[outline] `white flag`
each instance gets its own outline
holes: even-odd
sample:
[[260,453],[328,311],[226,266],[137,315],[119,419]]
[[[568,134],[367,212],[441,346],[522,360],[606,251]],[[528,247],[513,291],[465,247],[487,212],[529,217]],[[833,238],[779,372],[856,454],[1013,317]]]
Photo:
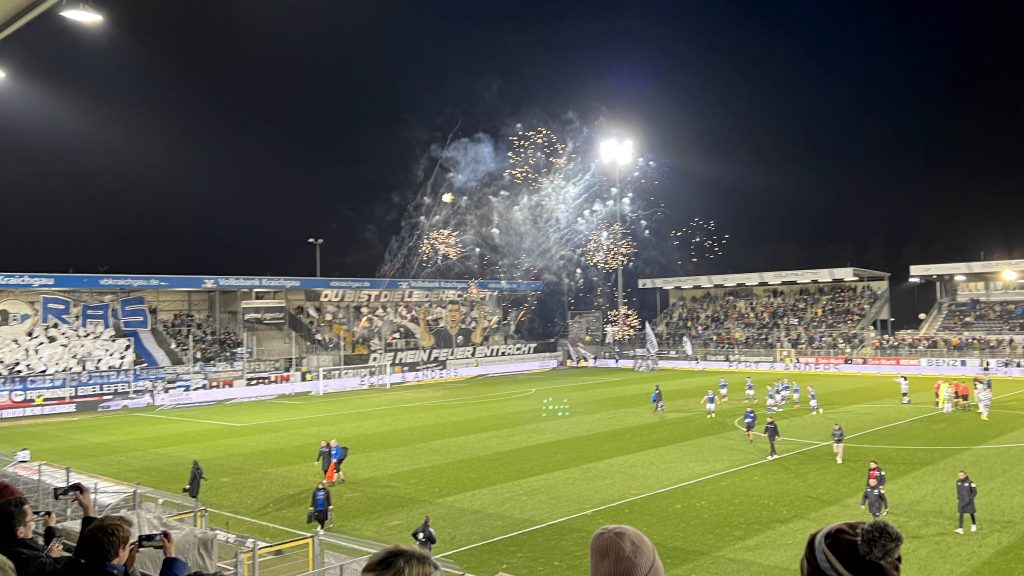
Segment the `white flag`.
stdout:
[[571,342],[567,342],[567,347],[573,364],[576,364],[578,360],[578,356],[576,350],[574,346]]
[[645,343],[647,354],[650,356],[655,356],[659,350],[655,334],[649,322],[645,322]]
[[683,341],[684,350],[687,356],[693,356],[693,349],[691,341],[688,337],[684,336]]
[[595,357],[585,348],[583,344],[578,344],[577,348],[580,353],[587,360],[588,364],[592,365],[594,361]]

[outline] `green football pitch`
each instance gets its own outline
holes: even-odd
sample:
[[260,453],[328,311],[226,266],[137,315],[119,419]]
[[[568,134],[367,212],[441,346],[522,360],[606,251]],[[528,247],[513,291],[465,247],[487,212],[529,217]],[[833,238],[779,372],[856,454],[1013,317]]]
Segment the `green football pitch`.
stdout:
[[[314,460],[320,440],[335,438],[351,449],[345,468],[349,481],[332,489],[337,520],[331,531],[383,543],[412,543],[409,534],[426,513],[433,516],[439,542],[434,552],[479,575],[587,574],[590,534],[602,524],[636,525],[655,542],[669,574],[795,574],[809,532],[835,521],[868,518],[859,508],[868,461],[875,458],[887,472],[891,522],[903,531],[905,574],[1019,574],[1024,563],[1024,489],[1024,381],[995,379],[992,418],[983,422],[975,412],[943,414],[932,406],[931,378],[911,378],[912,405],[900,405],[898,385],[889,377],[799,374],[805,405],[776,414],[782,437],[779,459],[768,461],[765,438],[749,443],[736,422],[743,411],[743,372],[727,372],[731,395],[712,420],[704,416],[703,395],[724,373],[709,371],[663,371],[649,373],[593,368],[463,380],[323,396],[289,396],[267,401],[156,411],[151,409],[6,424],[0,427],[0,447],[9,452],[28,445],[35,458],[176,493],[184,485],[192,458],[200,459],[208,478],[201,497],[207,507],[305,531],[305,511],[320,471]],[[959,469],[966,469],[978,485],[978,532],[957,536],[955,483]],[[828,443],[834,422],[842,423],[848,435],[845,464],[836,464]],[[755,373],[760,431],[765,421],[763,387],[779,374]],[[656,383],[665,391],[666,412],[653,414],[649,396]],[[824,414],[812,415],[806,406],[807,386],[815,386]]]

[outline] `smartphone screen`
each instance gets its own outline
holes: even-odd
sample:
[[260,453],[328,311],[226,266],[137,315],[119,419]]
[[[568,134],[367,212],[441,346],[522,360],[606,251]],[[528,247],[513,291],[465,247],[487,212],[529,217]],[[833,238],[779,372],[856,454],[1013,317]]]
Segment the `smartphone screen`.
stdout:
[[156,533],[154,534],[143,534],[139,535],[138,546],[140,549],[149,548],[163,548],[164,546],[163,533]]
[[74,497],[75,490],[72,487],[69,486],[65,487],[57,487],[53,489],[54,500],[62,500],[75,498]]

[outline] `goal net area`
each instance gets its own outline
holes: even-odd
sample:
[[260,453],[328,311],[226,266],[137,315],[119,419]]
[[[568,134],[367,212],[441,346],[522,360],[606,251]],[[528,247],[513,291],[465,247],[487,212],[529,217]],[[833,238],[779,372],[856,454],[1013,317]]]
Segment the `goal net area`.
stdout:
[[320,395],[325,393],[360,388],[391,388],[391,364],[383,363],[372,364],[352,365],[320,368],[318,372],[318,386],[313,390],[313,394]]

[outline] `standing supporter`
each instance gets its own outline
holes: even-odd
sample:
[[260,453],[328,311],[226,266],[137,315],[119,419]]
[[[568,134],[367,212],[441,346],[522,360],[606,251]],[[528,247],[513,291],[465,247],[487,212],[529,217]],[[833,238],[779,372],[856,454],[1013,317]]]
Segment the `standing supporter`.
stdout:
[[[61,576],[120,576],[124,574],[138,574],[134,567],[138,544],[130,541],[131,523],[128,519],[120,516],[107,516],[99,519],[83,532],[77,543],[75,558],[67,563],[61,571]],[[184,576],[188,570],[188,564],[175,556],[176,546],[173,535],[165,530],[162,534],[164,559],[158,576]]]
[[[63,555],[62,539],[56,527],[57,520],[55,514],[51,512],[44,517],[46,525],[42,544],[34,538],[34,524],[37,519],[28,500],[23,496],[17,495],[0,502],[0,554],[8,558],[15,566],[18,576],[56,576],[70,557]],[[70,486],[75,500],[83,514],[81,528],[86,529],[95,521],[94,508],[89,488],[77,483]]]

